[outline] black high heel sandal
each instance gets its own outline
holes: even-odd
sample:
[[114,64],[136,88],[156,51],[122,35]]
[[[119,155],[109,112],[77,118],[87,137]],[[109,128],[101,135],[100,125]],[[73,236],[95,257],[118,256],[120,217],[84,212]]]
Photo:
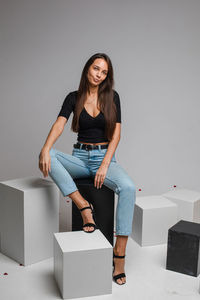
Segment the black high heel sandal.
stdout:
[[[83,229],[85,227],[92,227],[95,229],[91,231],[88,231],[82,230],[87,233],[91,233],[95,231],[97,228],[96,224],[94,223],[87,223],[83,225]],[[92,207],[91,203],[88,202],[89,204],[90,205],[81,209],[79,209],[80,212],[86,209],[91,209],[92,215],[95,222],[95,216],[93,206]]]
[[[118,274],[114,276],[113,275],[113,279],[117,284],[121,285],[125,284],[125,282],[120,284],[120,283],[117,282],[117,279],[121,279],[122,277],[126,277],[125,273],[121,273],[119,274]],[[115,254],[113,249],[113,267],[114,265],[113,273],[114,275],[115,267],[114,258],[121,258],[121,259],[125,258],[125,254],[124,256],[120,256],[116,255]]]

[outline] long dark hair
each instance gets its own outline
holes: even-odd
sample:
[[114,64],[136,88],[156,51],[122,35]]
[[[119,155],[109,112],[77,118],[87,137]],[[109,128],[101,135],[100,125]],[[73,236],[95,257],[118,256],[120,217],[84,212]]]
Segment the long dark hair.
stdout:
[[89,84],[87,76],[88,71],[90,66],[94,61],[95,59],[100,58],[104,59],[108,65],[108,72],[106,77],[104,81],[99,85],[98,92],[98,101],[97,99],[98,106],[101,112],[104,113],[105,121],[105,134],[109,142],[112,138],[114,131],[117,118],[116,112],[116,108],[115,104],[113,100],[114,96],[113,86],[114,84],[113,73],[113,69],[112,64],[110,59],[107,54],[101,53],[96,53],[88,59],[83,69],[78,90],[76,104],[72,121],[71,126],[72,131],[78,132],[79,128],[79,117],[81,112],[84,107],[87,91],[89,94]]

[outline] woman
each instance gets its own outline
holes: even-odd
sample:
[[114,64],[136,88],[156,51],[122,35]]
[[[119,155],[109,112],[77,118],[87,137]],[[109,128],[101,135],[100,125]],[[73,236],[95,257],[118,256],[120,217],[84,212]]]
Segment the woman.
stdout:
[[[57,185],[61,191],[63,195],[71,198],[77,206],[81,213],[83,220],[83,231],[90,233],[97,229],[93,217],[93,208],[82,196],[79,192],[73,180],[76,177],[94,177],[94,187],[101,188],[103,183],[118,194],[118,199],[116,215],[116,243],[113,250],[113,266],[114,264],[113,278],[117,284],[124,284],[126,281],[126,276],[124,272],[125,260],[125,254],[128,237],[132,231],[132,223],[135,200],[135,187],[133,182],[124,169],[116,162],[115,153],[118,144],[120,140],[121,122],[120,99],[118,93],[112,89],[113,85],[113,70],[110,58],[105,53],[96,53],[86,63],[83,70],[78,91],[70,92],[66,97],[56,120],[51,129],[39,156],[39,167],[45,177],[49,175]],[[71,127],[72,131],[78,132],[77,142],[73,147],[72,155],[61,152],[55,149],[51,149],[52,146],[63,131],[65,125],[72,111],[73,111],[73,117]]]

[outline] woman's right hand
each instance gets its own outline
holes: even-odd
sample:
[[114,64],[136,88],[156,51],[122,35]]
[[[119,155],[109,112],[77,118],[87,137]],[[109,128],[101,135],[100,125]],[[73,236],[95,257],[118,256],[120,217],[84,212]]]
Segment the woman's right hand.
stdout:
[[46,177],[48,176],[48,173],[51,169],[51,158],[49,152],[49,150],[44,150],[42,149],[39,155],[39,168],[43,174],[45,178]]

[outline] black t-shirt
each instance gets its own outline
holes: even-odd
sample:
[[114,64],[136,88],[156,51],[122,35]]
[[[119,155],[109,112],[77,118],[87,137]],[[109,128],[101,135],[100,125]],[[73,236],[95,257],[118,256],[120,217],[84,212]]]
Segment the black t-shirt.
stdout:
[[[95,117],[93,117],[89,114],[88,113],[84,107],[80,114],[79,121],[79,128],[77,140],[80,142],[91,143],[95,143],[108,142],[108,140],[105,135],[105,121],[104,114],[100,111],[98,115]],[[65,98],[60,111],[57,117],[62,116],[68,119],[72,111],[74,112],[76,100],[77,98],[77,91],[73,91],[68,94]],[[116,106],[117,112],[117,123],[121,123],[121,115],[120,100],[119,95],[114,89],[114,101]]]

